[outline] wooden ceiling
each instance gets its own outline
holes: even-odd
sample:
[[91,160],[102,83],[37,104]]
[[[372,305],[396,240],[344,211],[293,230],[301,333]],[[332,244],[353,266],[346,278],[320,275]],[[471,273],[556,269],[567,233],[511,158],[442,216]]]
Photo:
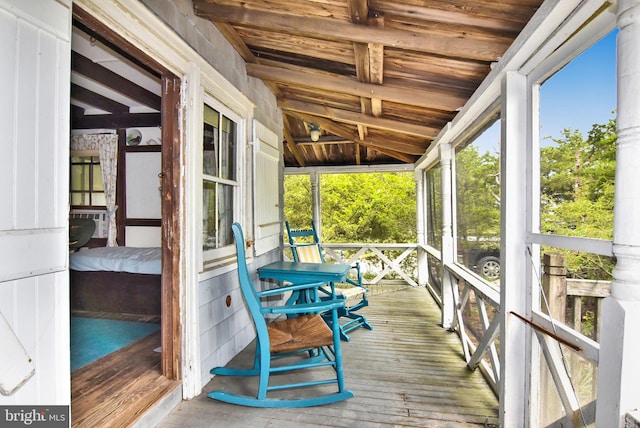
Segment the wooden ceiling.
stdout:
[[[451,121],[490,71],[491,65],[501,57],[541,4],[541,0],[193,0],[195,15],[211,20],[247,63],[248,75],[262,79],[273,91],[283,112],[285,165],[290,167],[303,166],[363,165],[413,163],[422,155],[446,123]],[[320,126],[321,135],[317,143],[311,140],[309,130],[312,123]]]

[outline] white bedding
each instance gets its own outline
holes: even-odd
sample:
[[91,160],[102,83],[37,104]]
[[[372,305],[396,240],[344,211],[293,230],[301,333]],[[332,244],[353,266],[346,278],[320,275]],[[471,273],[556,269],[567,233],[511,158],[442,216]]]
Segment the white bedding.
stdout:
[[134,273],[147,274],[161,274],[161,248],[108,247],[98,247],[100,248],[84,249],[77,252],[70,254],[70,269],[81,271],[110,271]]

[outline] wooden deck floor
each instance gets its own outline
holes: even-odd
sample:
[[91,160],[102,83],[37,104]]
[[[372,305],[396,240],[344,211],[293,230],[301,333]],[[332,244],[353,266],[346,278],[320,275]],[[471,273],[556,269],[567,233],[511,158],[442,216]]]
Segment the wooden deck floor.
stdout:
[[175,391],[180,385],[178,381],[171,381],[160,374],[160,354],[154,351],[160,344],[160,332],[156,332],[144,338],[73,372],[71,378],[71,394],[72,398],[71,415],[73,428],[116,427],[125,427],[134,426],[145,413],[149,411],[162,399]]
[[[354,427],[414,426],[418,427],[497,426],[498,401],[480,373],[469,371],[464,363],[458,338],[439,326],[439,309],[424,288],[411,288],[372,296],[365,313],[374,328],[372,331],[360,329],[351,334],[351,341],[343,344],[346,386],[356,394],[354,398],[338,403],[320,407],[297,409],[263,409],[242,407],[218,402],[208,398],[206,394],[213,389],[227,389],[233,387],[229,382],[255,383],[255,378],[233,378],[216,376],[204,389],[199,397],[180,403],[157,427],[170,428],[223,426],[227,428],[236,427]],[[253,349],[252,344],[229,364],[240,367],[252,361]]]

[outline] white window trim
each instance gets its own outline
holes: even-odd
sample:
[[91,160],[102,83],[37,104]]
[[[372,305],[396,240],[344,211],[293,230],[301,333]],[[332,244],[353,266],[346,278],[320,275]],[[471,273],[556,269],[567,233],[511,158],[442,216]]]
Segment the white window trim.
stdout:
[[[241,222],[242,204],[244,200],[244,191],[246,185],[242,168],[245,163],[245,150],[247,146],[246,119],[232,111],[205,91],[203,97],[203,103],[214,109],[234,122],[236,126],[235,171],[236,180],[230,180],[209,175],[203,173],[202,130],[200,130],[197,167],[199,168],[198,174],[201,178],[199,200],[202,201],[203,193],[202,184],[206,181],[234,186],[233,222]],[[229,258],[235,255],[235,248],[233,244],[210,250],[203,250],[203,221],[201,208],[197,226],[198,245],[201,255],[200,273],[215,270],[229,264]],[[201,114],[201,124],[203,119]]]

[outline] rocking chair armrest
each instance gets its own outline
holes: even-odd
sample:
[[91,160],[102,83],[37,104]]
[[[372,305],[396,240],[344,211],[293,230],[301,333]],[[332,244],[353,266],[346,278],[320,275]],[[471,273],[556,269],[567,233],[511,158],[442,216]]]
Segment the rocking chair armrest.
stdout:
[[283,306],[265,307],[261,308],[261,313],[278,314],[288,314],[311,313],[316,313],[343,308],[345,307],[345,302],[343,299],[337,300],[331,300],[300,304],[296,304]]
[[296,284],[292,285],[288,285],[257,292],[258,297],[263,297],[275,295],[280,294],[291,291],[295,291],[309,289],[318,288],[326,284],[323,282],[311,282],[313,283]]
[[347,278],[345,282],[346,282],[354,286],[360,287],[366,289],[363,284],[362,281],[362,276],[359,262],[355,262],[351,267],[351,269],[355,269],[357,274],[357,280]]

